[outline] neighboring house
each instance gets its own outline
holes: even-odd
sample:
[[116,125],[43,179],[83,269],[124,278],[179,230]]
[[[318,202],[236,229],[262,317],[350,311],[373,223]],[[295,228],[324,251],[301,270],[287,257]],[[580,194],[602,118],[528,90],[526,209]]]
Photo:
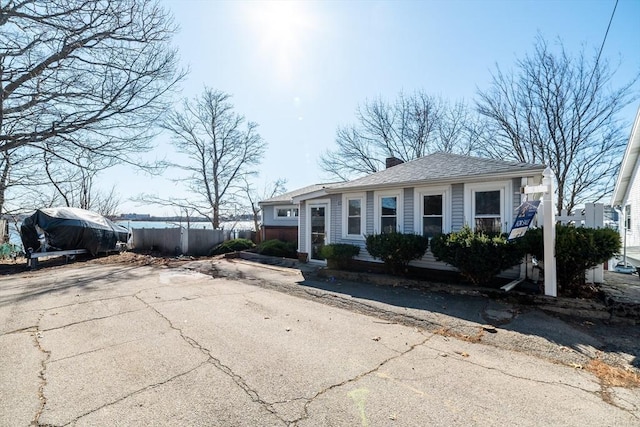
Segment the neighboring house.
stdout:
[[327,184],[315,184],[303,188],[282,194],[259,202],[262,213],[262,225],[260,231],[262,241],[267,240],[276,239],[288,242],[298,242],[298,227],[299,205],[292,203],[292,198],[306,194],[312,194],[318,191],[322,191]]
[[[358,179],[341,183],[327,184],[323,187],[310,192],[309,187],[299,190],[300,194],[291,197],[288,204],[299,208],[298,225],[299,229],[298,252],[307,254],[310,261],[323,262],[318,251],[323,245],[331,243],[348,243],[362,247],[358,260],[377,262],[365,250],[365,235],[393,231],[422,234],[428,236],[460,230],[466,223],[476,229],[507,232],[511,227],[515,210],[522,201],[521,187],[540,183],[545,166],[443,153],[435,153],[418,159],[404,163],[392,158],[387,161],[387,169]],[[423,258],[410,264],[418,267],[450,270],[452,267],[436,261],[429,250]]]
[[640,261],[640,228],[640,109],[639,107],[618,175],[615,188],[612,199],[612,205],[622,213],[619,222],[624,245],[626,234],[626,246],[629,251],[635,254],[631,256],[637,264]]

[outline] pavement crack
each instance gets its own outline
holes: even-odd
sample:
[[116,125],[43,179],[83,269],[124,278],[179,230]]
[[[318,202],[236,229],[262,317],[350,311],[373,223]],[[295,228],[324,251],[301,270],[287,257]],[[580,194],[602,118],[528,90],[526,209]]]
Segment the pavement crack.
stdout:
[[106,349],[115,348],[129,344],[135,342],[145,339],[143,338],[137,338],[130,340],[122,341],[111,345],[105,346],[82,352],[80,352],[64,357],[52,360],[52,362],[60,362],[68,359],[72,359],[78,357],[102,351]]
[[47,399],[44,391],[47,384],[46,373],[47,368],[51,355],[51,351],[44,349],[40,341],[41,333],[38,326],[45,312],[43,311],[40,315],[37,322],[35,330],[31,333],[34,341],[34,346],[41,352],[44,357],[41,361],[41,370],[38,372],[39,384],[37,393],[40,405],[35,414],[31,424],[36,426],[40,425],[39,420],[45,408],[47,401]]
[[390,362],[402,357],[416,349],[418,347],[427,343],[434,336],[428,336],[419,342],[411,345],[408,349],[405,350],[385,359],[373,368],[341,382],[329,386],[317,392],[316,394],[309,398],[305,398],[306,402],[303,408],[303,415],[297,419],[293,420],[289,425],[294,426],[300,422],[309,418],[308,406],[321,396],[333,390],[359,380],[378,371],[381,368]]
[[27,332],[33,332],[37,331],[37,325],[34,325],[26,327],[10,331],[5,332],[1,334],[0,333],[0,337],[7,335],[24,333]]
[[[511,373],[496,367],[486,366],[476,362],[466,357],[456,357],[456,359],[462,362],[482,368],[488,370],[494,371],[511,378],[533,382],[539,384],[561,386],[570,388],[590,394],[599,395],[601,391],[592,391],[573,385],[566,383],[554,381],[548,381],[537,379],[535,379]],[[455,352],[444,352],[452,356],[459,356],[459,354]],[[442,353],[442,350],[426,346],[434,351],[438,351]]]
[[262,399],[257,391],[250,387],[244,379],[212,354],[211,350],[207,348],[194,339],[186,335],[182,329],[175,326],[171,320],[153,306],[142,299],[135,295],[140,301],[151,309],[169,325],[169,327],[179,333],[180,337],[193,348],[204,354],[208,358],[204,363],[209,363],[228,376],[247,394],[252,401],[261,405],[266,410],[275,416],[286,425],[287,423],[277,412],[271,404]]
[[137,390],[131,392],[121,397],[82,414],[78,416],[74,419],[63,425],[65,426],[72,425],[82,418],[87,416],[100,410],[104,408],[112,406],[129,398],[142,393],[149,390],[159,387],[168,383],[176,379],[187,375],[203,366],[207,363],[207,359],[199,364],[188,370],[175,375],[162,381],[152,384],[148,385]]
[[47,329],[41,330],[44,332],[48,332],[66,328],[68,327],[86,323],[101,320],[107,319],[115,317],[126,314],[133,313],[145,310],[143,307],[139,309],[124,311],[108,315],[86,319],[78,321]]

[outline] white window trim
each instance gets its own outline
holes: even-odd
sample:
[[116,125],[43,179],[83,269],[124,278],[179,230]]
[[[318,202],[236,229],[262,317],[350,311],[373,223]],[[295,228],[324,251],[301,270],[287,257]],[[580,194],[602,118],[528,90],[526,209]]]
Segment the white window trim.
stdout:
[[501,207],[501,232],[507,232],[512,221],[513,209],[512,180],[506,181],[496,181],[479,183],[465,184],[464,189],[464,210],[465,214],[464,223],[475,229],[474,213],[475,211],[475,193],[487,191],[500,191]]
[[[274,220],[281,221],[287,221],[296,220],[296,222],[300,215],[300,209],[299,205],[276,205],[278,206],[274,206],[273,214],[274,216]],[[296,216],[284,217],[280,217],[277,215],[279,209],[291,209],[293,212],[293,209],[298,209],[298,215]]]
[[[366,197],[365,193],[345,193],[342,197],[342,238],[349,239],[364,240],[366,231]],[[360,199],[361,207],[361,214],[360,233],[356,235],[354,234],[348,234],[348,200]]]
[[379,191],[374,191],[374,233],[379,234],[381,233],[381,198],[386,197],[397,197],[397,214],[396,231],[401,233],[404,232],[404,203],[403,196],[404,190],[400,188],[399,190]]
[[442,195],[443,203],[443,217],[442,228],[443,233],[449,233],[451,230],[452,217],[451,202],[451,186],[444,186],[442,187],[422,187],[414,189],[414,230],[416,234],[423,235],[423,225],[422,221],[424,212],[423,197],[426,196]]
[[624,206],[624,217],[623,215],[624,220],[624,224],[623,229],[627,231],[631,231],[632,227],[631,221],[634,220],[631,216],[631,214],[632,210],[630,202]]

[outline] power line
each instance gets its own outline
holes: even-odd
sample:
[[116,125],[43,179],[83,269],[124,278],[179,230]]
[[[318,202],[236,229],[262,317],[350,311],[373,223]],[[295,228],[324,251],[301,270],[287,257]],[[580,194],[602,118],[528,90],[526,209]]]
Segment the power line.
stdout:
[[616,0],[610,19],[603,39],[601,46],[596,59],[596,65],[598,64],[609,32],[615,12],[617,8],[618,2],[618,0]]

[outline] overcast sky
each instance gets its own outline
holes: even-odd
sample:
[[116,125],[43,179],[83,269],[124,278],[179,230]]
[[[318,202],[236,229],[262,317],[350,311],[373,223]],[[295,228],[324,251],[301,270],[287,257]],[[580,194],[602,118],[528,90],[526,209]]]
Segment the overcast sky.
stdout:
[[[171,10],[181,30],[175,39],[184,66],[191,69],[180,96],[192,97],[200,94],[205,86],[232,94],[236,111],[259,124],[259,132],[269,146],[259,170],[258,185],[280,178],[287,178],[289,190],[326,180],[316,161],[322,152],[335,147],[335,131],[338,126],[353,123],[356,106],[379,96],[392,102],[401,91],[409,93],[419,90],[451,100],[464,100],[471,105],[479,89],[486,89],[497,63],[503,71],[512,68],[516,60],[531,52],[538,32],[551,43],[560,38],[569,52],[578,52],[583,45],[589,55],[600,49],[616,0],[578,1],[379,1],[266,2],[167,0],[163,4]],[[640,72],[640,0],[620,0],[601,56],[619,69],[614,83],[621,84]],[[184,189],[168,180],[173,175],[151,178],[120,167],[105,173],[103,186],[115,185],[124,200],[120,211],[172,215],[171,209],[140,206],[125,200],[142,192],[184,197]],[[158,137],[154,156],[161,157],[173,155],[167,137]],[[622,118],[629,122],[629,130],[637,108],[637,103],[625,110]],[[634,89],[640,92],[640,82]]]

